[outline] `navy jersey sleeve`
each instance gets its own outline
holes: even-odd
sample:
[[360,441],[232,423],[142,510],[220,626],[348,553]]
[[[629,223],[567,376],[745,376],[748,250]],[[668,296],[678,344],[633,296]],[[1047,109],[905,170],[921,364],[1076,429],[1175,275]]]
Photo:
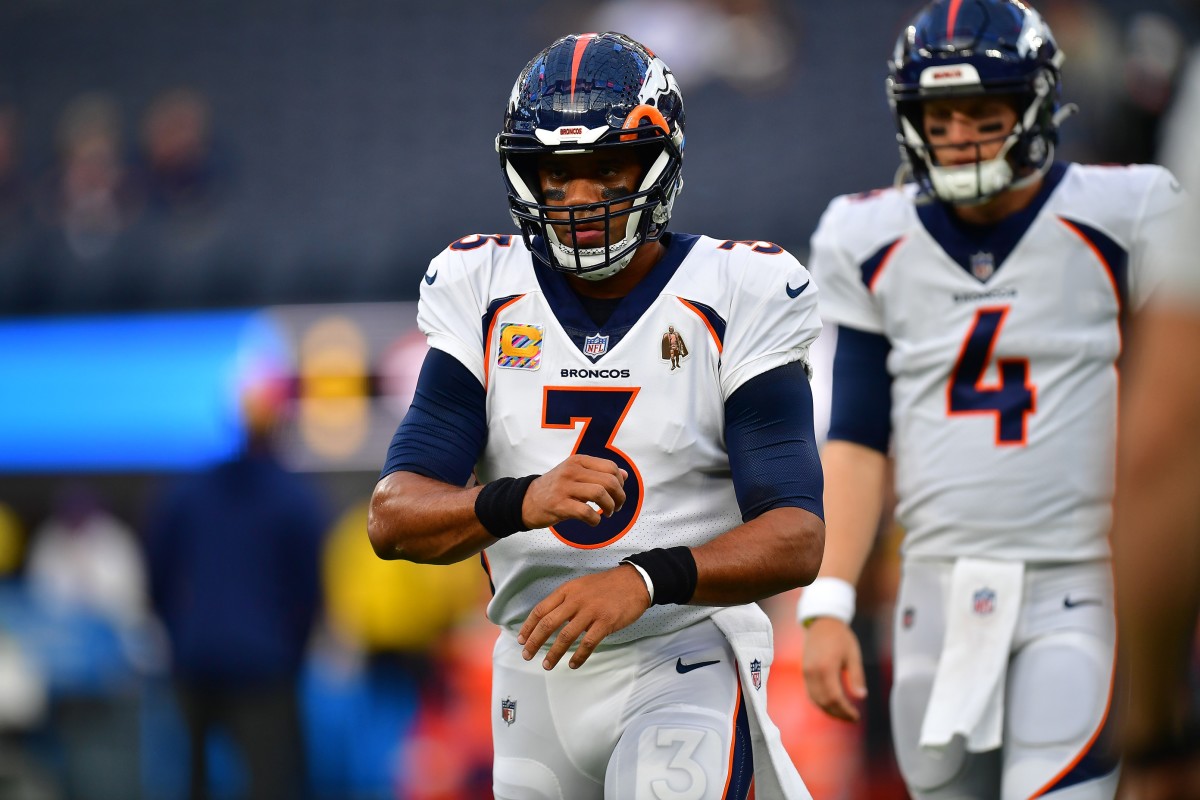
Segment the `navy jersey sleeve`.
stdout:
[[887,369],[887,359],[890,352],[890,342],[882,335],[839,325],[833,368],[831,418],[827,439],[849,441],[866,446],[886,454],[889,450],[891,403],[891,377]]
[[380,478],[397,471],[412,472],[457,486],[466,485],[487,439],[485,390],[471,371],[453,356],[435,348],[429,350],[424,360],[410,409],[394,434]]
[[775,508],[797,506],[823,518],[823,477],[815,440],[811,389],[803,364],[797,361],[767,371],[748,380],[731,395],[725,406],[726,440],[735,492],[745,522]]

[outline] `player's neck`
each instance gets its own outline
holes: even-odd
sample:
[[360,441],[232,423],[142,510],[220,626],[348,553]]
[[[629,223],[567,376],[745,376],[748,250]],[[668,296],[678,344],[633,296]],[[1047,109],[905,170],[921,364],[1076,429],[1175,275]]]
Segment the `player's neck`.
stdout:
[[575,276],[567,275],[568,282],[577,293],[588,297],[600,299],[612,299],[624,297],[649,273],[662,257],[666,248],[658,241],[645,244],[639,247],[633,258],[626,267],[612,276],[598,281],[591,281]]
[[972,206],[952,206],[951,211],[962,221],[972,225],[993,225],[1029,206],[1036,197],[1042,186],[1043,180],[1038,180],[1030,185],[1005,191],[985,203]]

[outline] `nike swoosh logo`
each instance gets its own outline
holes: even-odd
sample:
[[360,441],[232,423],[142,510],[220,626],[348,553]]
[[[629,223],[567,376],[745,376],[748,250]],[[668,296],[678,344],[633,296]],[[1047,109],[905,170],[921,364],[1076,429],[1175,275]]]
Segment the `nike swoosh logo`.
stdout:
[[1070,609],[1086,605],[1095,605],[1099,606],[1103,604],[1101,600],[1097,598],[1086,598],[1073,601],[1070,596],[1064,598],[1063,604],[1064,608]]
[[681,659],[677,659],[676,670],[679,674],[684,674],[699,668],[720,663],[720,660],[714,660],[697,662],[690,664],[684,664]]
[[432,274],[424,273],[424,279],[427,285],[431,285],[435,282],[438,273],[436,271]]
[[811,280],[806,282],[798,288],[794,289],[790,286],[790,283],[786,284],[786,292],[789,297],[794,299],[804,292],[810,284]]

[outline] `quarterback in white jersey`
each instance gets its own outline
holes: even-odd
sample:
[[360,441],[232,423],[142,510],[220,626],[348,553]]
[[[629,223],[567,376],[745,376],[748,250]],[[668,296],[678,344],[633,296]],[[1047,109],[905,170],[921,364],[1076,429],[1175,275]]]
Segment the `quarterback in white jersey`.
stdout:
[[833,200],[813,237],[810,264],[822,287],[822,317],[838,325],[829,442],[823,455],[828,483],[826,506],[833,529],[819,579],[803,594],[798,615],[808,627],[805,671],[811,697],[834,717],[857,718],[846,691],[861,695],[861,658],[850,628],[856,583],[880,518],[888,454],[894,457],[896,516],[905,530],[903,575],[897,605],[892,722],[898,761],[911,793],[918,798],[1111,798],[1117,781],[1116,761],[1106,749],[1115,642],[1109,551],[1121,322],[1153,283],[1152,269],[1162,261],[1171,215],[1183,199],[1178,183],[1161,166],[1091,167],[1054,161],[1061,55],[1037,11],[1015,0],[935,0],[903,31],[890,66],[889,95],[913,184]]
[[809,797],[766,713],[765,694],[772,655],[770,623],[753,601],[812,581],[819,565],[823,541],[821,471],[814,440],[806,355],[820,328],[814,283],[795,258],[770,242],[721,240],[664,230],[682,183],[683,107],[676,80],[660,59],[622,34],[564,36],[534,58],[517,79],[497,145],[520,235],[468,235],[431,261],[421,287],[418,322],[431,345],[410,410],[394,438],[372,500],[369,534],[379,556],[443,564],[480,554],[494,590],[487,616],[502,628],[494,650],[494,793],[506,800],[684,798]]

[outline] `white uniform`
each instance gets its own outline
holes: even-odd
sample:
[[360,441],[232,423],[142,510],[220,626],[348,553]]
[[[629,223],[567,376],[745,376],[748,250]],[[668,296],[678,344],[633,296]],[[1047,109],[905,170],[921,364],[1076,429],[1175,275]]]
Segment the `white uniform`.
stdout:
[[[612,459],[627,471],[625,507],[595,528],[573,521],[504,538],[484,551],[495,593],[487,614],[507,631],[496,644],[494,695],[509,711],[496,710],[496,791],[504,797],[587,797],[603,784],[610,755],[627,769],[649,755],[634,741],[622,741],[623,731],[562,741],[562,748],[549,748],[508,720],[535,721],[533,729],[554,730],[563,695],[586,705],[600,687],[611,721],[642,713],[626,705],[629,695],[608,686],[599,665],[607,659],[624,666],[622,684],[630,689],[649,679],[647,654],[661,641],[661,669],[669,679],[725,680],[726,692],[690,695],[712,727],[714,752],[731,754],[729,715],[737,712],[734,689],[748,677],[762,696],[770,657],[733,664],[727,655],[700,676],[676,672],[676,659],[690,654],[671,648],[680,633],[700,622],[697,656],[729,649],[715,626],[704,622],[720,608],[684,605],[652,606],[636,623],[611,635],[580,671],[559,666],[551,677],[520,660],[514,636],[534,606],[569,578],[614,567],[625,556],[652,548],[702,544],[742,523],[724,443],[724,403],[745,381],[774,368],[803,359],[819,331],[815,289],[806,270],[781,248],[766,242],[731,242],[676,234],[665,238],[667,254],[598,331],[560,275],[535,272],[532,257],[516,236],[473,236],[457,241],[430,263],[423,286],[417,321],[431,344],[455,357],[486,386],[488,440],[476,468],[480,480],[547,472],[575,452]],[[685,796],[717,797],[729,755],[717,762],[698,760],[710,790]],[[796,789],[780,796],[808,796],[795,776]],[[560,698],[553,704],[533,697],[547,692]],[[755,750],[756,774],[767,756]],[[613,651],[612,645],[636,642],[629,649]],[[765,715],[755,721],[773,731]]]
[[821,286],[824,320],[886,337],[890,344],[892,450],[905,562],[896,620],[893,726],[900,766],[915,797],[963,796],[1017,798],[1052,790],[1056,797],[1111,797],[1116,777],[1111,761],[1094,758],[1108,714],[1115,640],[1108,541],[1114,473],[1120,321],[1150,291],[1152,266],[1161,261],[1171,215],[1183,198],[1168,171],[1156,166],[1102,167],[1056,165],[1034,207],[999,224],[990,238],[963,231],[941,207],[918,212],[913,187],[836,198],[813,236],[811,266]]
[[[1077,561],[1107,557],[1118,379],[1114,365],[1121,348],[1119,320],[1124,308],[1117,288],[1124,284],[1134,305],[1144,298],[1146,266],[1158,260],[1170,211],[1181,199],[1168,172],[1156,166],[1098,167],[1072,165],[1003,264],[980,252],[973,266],[985,279],[977,278],[952,258],[918,218],[911,189],[839,197],[830,204],[813,239],[811,266],[821,285],[823,320],[886,336],[892,345],[887,368],[892,377],[892,448],[896,463],[898,518],[906,529],[905,554],[940,557],[973,555],[1030,561]],[[1011,364],[1006,377],[998,366]]]

